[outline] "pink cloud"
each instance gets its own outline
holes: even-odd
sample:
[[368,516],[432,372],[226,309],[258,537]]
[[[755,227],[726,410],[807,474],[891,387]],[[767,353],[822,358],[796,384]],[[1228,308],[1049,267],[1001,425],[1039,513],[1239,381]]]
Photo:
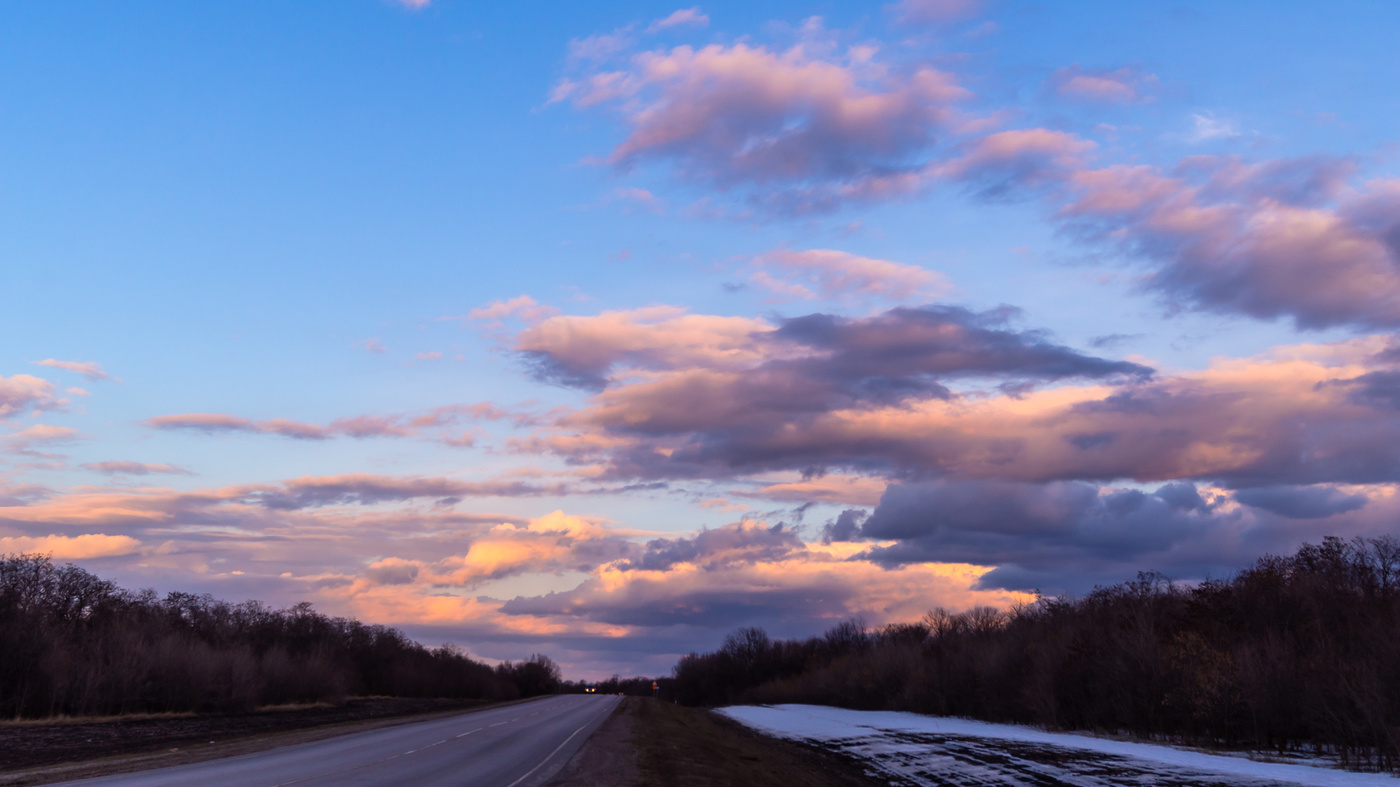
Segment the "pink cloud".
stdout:
[[966,19],[975,15],[981,11],[983,6],[982,0],[903,0],[888,7],[895,15],[898,23],[911,25],[926,24],[939,24]]
[[96,381],[114,379],[108,373],[104,371],[101,364],[96,362],[63,361],[51,359],[31,362],[35,365],[57,368],[79,374],[90,380]]
[[470,432],[465,432],[454,436],[446,436],[441,439],[442,444],[452,447],[461,448],[469,448],[475,446],[477,442],[477,435]]
[[1099,103],[1117,104],[1134,103],[1150,98],[1150,91],[1155,88],[1158,80],[1155,75],[1126,67],[1113,70],[1084,69],[1077,64],[1057,71],[1050,77],[1049,84],[1056,94],[1069,99]]
[[1193,307],[1266,319],[1288,317],[1300,328],[1317,329],[1342,325],[1389,328],[1400,324],[1400,274],[1392,218],[1400,208],[1400,181],[1374,181],[1357,190],[1345,190],[1337,173],[1348,171],[1326,160],[1298,162],[1279,161],[1250,167],[1231,161],[1188,159],[1175,177],[1147,167],[1113,167],[1076,173],[1069,179],[1069,198],[1058,217],[1084,235],[1109,243],[1155,266],[1145,286]]
[[282,418],[276,418],[258,421],[226,414],[210,413],[191,413],[185,414],[158,416],[146,419],[145,425],[151,428],[163,430],[185,430],[200,431],[211,434],[222,432],[239,432],[273,434],[299,439],[320,440],[329,438],[331,434],[326,428]]
[[[764,441],[797,442],[824,413],[905,408],[921,401],[947,401],[955,398],[948,385],[959,379],[1001,380],[1015,392],[1030,390],[1040,383],[1076,377],[1094,379],[1151,376],[1151,370],[1141,365],[1092,357],[1050,342],[1037,332],[1011,329],[1008,312],[976,313],[954,307],[897,308],[859,319],[816,314],[787,319],[777,326],[731,332],[728,344],[717,331],[705,330],[708,345],[680,330],[637,331],[632,315],[605,314],[598,324],[578,317],[579,324],[602,329],[594,341],[578,342],[584,331],[560,331],[560,341],[546,342],[522,333],[519,346],[533,349],[537,372],[551,379],[598,391],[585,410],[567,413],[554,422],[565,430],[582,429],[585,434],[551,434],[540,446],[586,463],[610,456],[615,477],[674,472],[679,475],[729,474],[748,464],[746,445],[778,462],[756,469],[791,469],[787,456],[801,469],[829,461],[827,454],[812,454],[810,462]],[[698,328],[732,324],[733,318],[695,319]]]
[[143,463],[131,461],[107,461],[95,463],[89,463],[82,465],[85,469],[109,475],[132,475],[143,476],[153,474],[195,475],[190,471],[173,465],[165,464]]
[[515,339],[515,349],[534,359],[541,376],[576,381],[585,386],[600,386],[614,364],[626,364],[641,368],[671,368],[696,364],[712,367],[735,367],[750,363],[761,356],[753,338],[755,333],[772,331],[772,326],[757,319],[686,314],[680,307],[656,306],[624,311],[611,311],[593,316],[556,316],[523,330]]
[[[528,344],[577,380],[598,390],[585,407],[547,422],[533,437],[512,443],[520,450],[554,453],[575,464],[602,467],[605,479],[710,478],[813,469],[1005,479],[1038,483],[1063,479],[1222,480],[1241,484],[1400,481],[1390,468],[1400,466],[1393,409],[1400,400],[1400,372],[1384,339],[1374,337],[1331,345],[1280,348],[1256,358],[1220,362],[1202,371],[1155,376],[1141,366],[1085,356],[955,309],[900,309],[853,320],[822,315],[794,318],[767,330],[733,333],[733,346],[707,347],[676,336],[673,346],[659,340],[665,331],[641,335],[636,346],[620,343],[637,321],[621,318],[594,342],[572,343],[582,332],[560,331],[560,340]],[[1035,377],[989,389],[988,375],[1078,374],[1084,382],[1037,388]],[[1127,194],[1151,200],[1152,189],[1133,188]],[[969,388],[955,389],[958,379],[979,380]]]
[[558,313],[558,309],[552,306],[540,304],[528,295],[523,295],[504,301],[495,301],[485,306],[474,309],[465,317],[447,317],[438,319],[447,320],[480,321],[490,326],[500,326],[506,318],[517,319],[528,324],[537,323]]
[[671,162],[683,177],[723,185],[745,183],[765,186],[823,180],[851,184],[904,169],[931,147],[940,128],[951,118],[953,105],[969,95],[949,75],[924,66],[904,75],[871,61],[872,51],[858,47],[848,50],[842,62],[815,57],[818,48],[794,47],[782,53],[741,43],[730,46],[711,45],[698,50],[685,46],[634,55],[627,71],[600,72],[560,83],[552,100],[570,100],[579,107],[614,105],[630,125],[629,137],[612,151],[608,161],[621,168],[656,159]]
[[81,437],[81,432],[75,428],[55,426],[44,424],[38,424],[8,435],[3,438],[7,445],[9,451],[14,453],[47,456],[47,454],[40,454],[31,449],[35,445],[43,445],[70,442]]
[[270,434],[305,440],[324,440],[342,436],[360,439],[375,437],[415,437],[430,429],[450,426],[462,419],[510,420],[518,425],[530,424],[536,416],[523,412],[513,412],[485,402],[471,405],[449,405],[418,415],[395,414],[382,416],[366,415],[338,418],[323,426],[281,418],[258,420],[217,413],[194,413],[158,416],[147,419],[144,424],[151,428],[165,430],[188,430],[209,433],[239,433]]
[[707,27],[711,19],[697,6],[678,10],[663,18],[653,21],[647,28],[648,34],[675,27]]
[[620,201],[639,210],[656,215],[665,215],[666,209],[664,201],[646,189],[631,187],[621,187],[613,190],[613,199]]
[[362,415],[363,416],[335,419],[325,428],[325,432],[358,438],[388,436],[397,437],[406,437],[415,433],[413,429],[399,423],[400,419],[395,416],[386,417]]
[[947,292],[952,286],[941,274],[911,265],[860,256],[837,250],[823,249],[799,250],[777,249],[759,256],[754,260],[757,265],[780,271],[786,276],[780,281],[760,270],[753,278],[758,284],[781,294],[805,298],[821,297],[828,300],[838,300],[856,297],[872,297],[890,300],[904,300],[915,297],[932,298]]
[[872,506],[878,503],[888,484],[884,479],[842,474],[828,474],[819,477],[764,484],[752,490],[733,490],[732,494],[785,502],[806,503],[811,501]]
[[419,360],[430,360],[434,361],[439,360],[444,356],[441,352],[419,352],[415,357]]
[[964,181],[977,185],[984,196],[998,196],[1016,189],[1025,189],[1045,185],[1057,185],[1085,168],[1085,156],[1097,147],[1096,143],[1069,133],[1038,128],[996,132],[961,145],[961,154],[936,167],[931,174],[939,178]]
[[392,476],[360,473],[328,476],[306,476],[283,481],[279,487],[253,486],[229,489],[270,508],[294,509],[332,505],[371,504],[427,498],[498,497],[514,497],[564,493],[564,488],[558,484],[547,487],[510,480],[474,482],[453,480],[442,477]]
[[378,338],[369,338],[356,343],[352,346],[374,354],[383,354],[388,350]]
[[35,411],[50,411],[60,409],[67,404],[67,400],[56,397],[54,384],[46,380],[28,375],[18,374],[8,378],[0,376],[0,418],[6,417],[18,412],[31,409]]

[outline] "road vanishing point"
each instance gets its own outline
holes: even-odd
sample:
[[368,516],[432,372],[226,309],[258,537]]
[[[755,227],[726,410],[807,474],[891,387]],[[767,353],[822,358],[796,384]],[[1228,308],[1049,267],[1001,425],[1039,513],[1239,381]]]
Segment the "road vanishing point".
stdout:
[[519,704],[366,731],[239,756],[184,765],[63,783],[70,785],[152,787],[200,785],[206,787],[268,787],[328,785],[396,785],[472,787],[534,787],[545,782],[563,767],[621,700],[617,696],[561,695]]

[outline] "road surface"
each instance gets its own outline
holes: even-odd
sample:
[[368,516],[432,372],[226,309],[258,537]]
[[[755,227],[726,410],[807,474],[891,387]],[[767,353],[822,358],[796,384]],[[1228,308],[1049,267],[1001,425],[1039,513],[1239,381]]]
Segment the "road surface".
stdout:
[[312,787],[322,785],[443,785],[479,787],[533,787],[547,780],[564,765],[620,701],[616,696],[562,695],[514,705],[351,734],[224,759],[65,783],[109,787],[153,787],[198,785],[202,787]]

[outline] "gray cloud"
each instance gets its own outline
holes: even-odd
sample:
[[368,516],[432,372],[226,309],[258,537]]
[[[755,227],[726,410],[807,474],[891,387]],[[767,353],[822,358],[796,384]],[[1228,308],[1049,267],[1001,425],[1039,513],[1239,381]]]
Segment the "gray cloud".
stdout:
[[1269,511],[1280,516],[1296,519],[1319,519],[1361,509],[1370,501],[1367,497],[1360,495],[1347,495],[1332,487],[1301,487],[1279,486],[1239,490],[1234,495],[1236,500],[1251,506]]
[[648,542],[642,557],[629,562],[630,568],[646,570],[666,570],[678,563],[696,563],[708,569],[781,558],[803,548],[803,543],[794,532],[779,524],[767,527],[756,524],[741,523],[714,529],[704,529],[693,538],[659,539]]

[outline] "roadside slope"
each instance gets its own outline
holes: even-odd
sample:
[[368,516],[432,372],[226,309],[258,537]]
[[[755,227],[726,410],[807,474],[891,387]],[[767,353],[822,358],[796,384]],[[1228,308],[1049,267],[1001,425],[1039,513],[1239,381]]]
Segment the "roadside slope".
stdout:
[[890,783],[868,776],[856,762],[811,746],[764,735],[710,711],[678,706],[650,698],[626,698],[610,719],[591,736],[585,746],[547,787],[792,787],[799,784],[814,787],[871,787]]

